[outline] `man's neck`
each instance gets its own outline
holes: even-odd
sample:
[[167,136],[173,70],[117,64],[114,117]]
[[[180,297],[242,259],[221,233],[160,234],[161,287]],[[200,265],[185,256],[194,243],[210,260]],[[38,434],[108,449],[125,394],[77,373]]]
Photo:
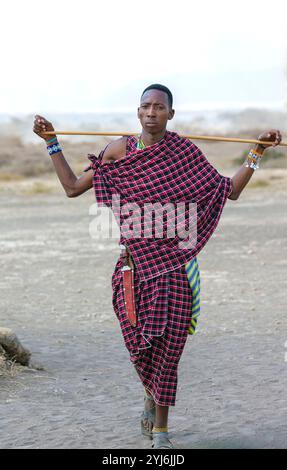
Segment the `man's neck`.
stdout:
[[142,128],[141,138],[146,146],[152,145],[162,140],[165,135],[166,131],[166,129],[156,134],[152,134],[147,132],[143,129]]

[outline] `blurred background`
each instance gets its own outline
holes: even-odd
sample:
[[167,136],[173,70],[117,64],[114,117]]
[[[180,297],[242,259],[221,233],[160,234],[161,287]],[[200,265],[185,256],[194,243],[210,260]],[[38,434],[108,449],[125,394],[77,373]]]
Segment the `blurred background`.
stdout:
[[[10,182],[16,180],[25,186],[28,178],[40,177],[37,190],[44,190],[42,175],[50,176],[51,182],[55,177],[44,144],[32,131],[34,115],[41,114],[51,121],[57,130],[110,131],[136,132],[140,130],[136,114],[140,96],[144,88],[152,83],[162,83],[170,88],[174,96],[175,117],[168,129],[183,132],[255,137],[265,128],[280,128],[283,134],[287,126],[287,63],[286,59],[287,3],[280,0],[270,2],[259,0],[232,2],[226,0],[210,1],[161,0],[140,2],[131,0],[96,2],[92,0],[73,1],[51,0],[45,4],[35,0],[20,1],[12,0],[3,8],[0,36],[2,47],[2,66],[0,93],[0,190],[12,190]],[[109,140],[98,137],[61,137],[65,155],[78,175],[86,165],[87,152],[98,153]],[[221,170],[236,166],[249,147],[245,145],[210,144],[195,142]],[[278,158],[265,159],[264,165],[285,166],[286,153],[282,147],[273,154]]]

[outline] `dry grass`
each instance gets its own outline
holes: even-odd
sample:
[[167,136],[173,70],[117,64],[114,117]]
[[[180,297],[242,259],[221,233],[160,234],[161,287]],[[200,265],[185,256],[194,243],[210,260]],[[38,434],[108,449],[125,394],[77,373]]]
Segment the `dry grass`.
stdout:
[[16,173],[8,172],[0,172],[0,181],[6,182],[7,181],[20,181],[24,179],[24,176]]
[[0,373],[1,375],[1,371],[6,365],[6,360],[3,354],[2,355],[0,350]]
[[27,188],[22,189],[21,192],[23,194],[31,195],[38,194],[45,194],[53,192],[53,187],[50,185],[46,183],[38,181],[34,182]]
[[0,378],[13,378],[19,374],[23,369],[24,366],[20,366],[22,365],[16,363],[15,361],[7,360],[4,355],[0,354]]
[[248,186],[250,188],[257,189],[266,187],[270,185],[270,183],[266,180],[253,180],[255,181],[251,181]]

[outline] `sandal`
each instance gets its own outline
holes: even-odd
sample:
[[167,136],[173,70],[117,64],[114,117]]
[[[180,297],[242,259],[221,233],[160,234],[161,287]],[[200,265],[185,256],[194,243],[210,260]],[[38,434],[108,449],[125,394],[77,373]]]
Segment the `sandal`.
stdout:
[[[152,430],[155,420],[155,405],[150,409],[148,410],[144,409],[141,416],[141,431],[142,435],[148,437],[152,440],[153,436]],[[147,399],[148,400],[153,401],[153,400],[152,396],[149,396],[145,395],[144,400],[145,403]],[[149,424],[151,430],[147,429]],[[147,419],[148,423],[144,423]]]
[[168,432],[161,432],[157,433],[153,433],[153,439],[152,448],[157,449],[173,449],[174,447],[172,443],[168,438]]

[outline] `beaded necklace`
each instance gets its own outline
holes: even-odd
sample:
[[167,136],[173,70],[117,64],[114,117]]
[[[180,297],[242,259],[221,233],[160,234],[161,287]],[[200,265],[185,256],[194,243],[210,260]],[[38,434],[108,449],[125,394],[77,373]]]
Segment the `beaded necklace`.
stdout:
[[[138,137],[138,142],[137,140],[136,146],[137,150],[139,150],[143,149],[147,147],[143,141],[142,137],[140,134]],[[164,137],[158,142],[156,143],[159,144],[166,138]]]
[[146,146],[143,141],[141,136],[138,137],[138,141],[136,145],[136,146],[138,150],[143,149],[146,147]]

